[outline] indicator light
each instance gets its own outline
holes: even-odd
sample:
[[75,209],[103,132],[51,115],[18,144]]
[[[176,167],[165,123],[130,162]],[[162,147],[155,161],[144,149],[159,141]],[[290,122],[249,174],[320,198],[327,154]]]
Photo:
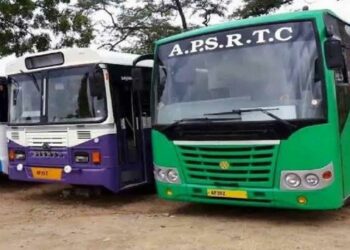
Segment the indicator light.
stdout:
[[15,159],[15,151],[14,150],[10,150],[9,153],[9,160],[12,161]]
[[307,198],[304,196],[300,196],[297,198],[297,202],[302,205],[308,204],[307,203]]
[[326,180],[330,180],[332,177],[332,172],[330,171],[326,171],[322,174],[322,178]]
[[96,151],[92,152],[92,162],[95,164],[100,164],[101,162],[101,153],[99,151]]

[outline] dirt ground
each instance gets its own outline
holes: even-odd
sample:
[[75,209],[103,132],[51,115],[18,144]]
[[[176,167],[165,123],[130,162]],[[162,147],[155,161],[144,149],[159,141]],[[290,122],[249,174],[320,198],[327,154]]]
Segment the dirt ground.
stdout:
[[0,249],[46,249],[177,249],[260,249],[350,249],[350,206],[337,211],[319,212],[292,211],[255,208],[242,208],[223,206],[167,202],[158,199],[155,194],[150,191],[138,190],[117,195],[103,194],[99,197],[89,198],[62,195],[62,190],[73,190],[67,186],[11,182],[4,178],[0,178]]

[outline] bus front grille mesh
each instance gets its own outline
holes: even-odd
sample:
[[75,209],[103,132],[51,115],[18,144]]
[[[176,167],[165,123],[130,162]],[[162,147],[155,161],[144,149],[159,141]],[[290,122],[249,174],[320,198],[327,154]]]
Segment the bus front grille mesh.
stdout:
[[180,157],[183,170],[187,183],[192,184],[209,185],[225,187],[272,187],[275,167],[275,159],[277,154],[278,146],[274,145],[212,145],[208,146],[204,145],[200,145],[188,146],[178,145],[177,150]]

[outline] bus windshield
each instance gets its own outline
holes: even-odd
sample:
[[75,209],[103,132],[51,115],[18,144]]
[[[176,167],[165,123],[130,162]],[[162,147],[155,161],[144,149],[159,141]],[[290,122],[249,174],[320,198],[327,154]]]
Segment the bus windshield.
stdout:
[[[230,122],[268,121],[275,119],[260,110],[267,110],[275,116],[284,120],[325,119],[325,101],[323,84],[321,80],[321,69],[313,22],[296,22],[267,25],[219,32],[190,38],[162,45],[157,50],[157,68],[158,72],[154,91],[155,101],[154,124],[171,124],[179,120],[195,118],[233,118]],[[244,112],[229,112],[233,110],[240,110]]]
[[41,115],[41,104],[42,82],[41,73],[37,73],[33,74],[23,74],[17,75],[10,77],[11,83],[10,119],[10,123],[39,123]]
[[[10,123],[18,124],[27,123],[66,123],[89,122],[99,121],[105,118],[107,113],[106,108],[106,97],[103,77],[103,73],[95,73],[94,77],[90,77],[91,67],[87,66],[83,67],[68,68],[51,70],[44,74],[33,74],[27,73],[11,76],[11,102]],[[93,93],[92,89],[100,88],[99,95]]]

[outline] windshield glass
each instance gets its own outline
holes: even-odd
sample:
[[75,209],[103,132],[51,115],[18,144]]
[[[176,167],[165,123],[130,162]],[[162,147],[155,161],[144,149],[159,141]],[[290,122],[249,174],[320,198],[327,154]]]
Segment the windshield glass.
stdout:
[[[159,124],[169,124],[182,119],[212,117],[211,115],[216,113],[242,109],[267,109],[276,116],[286,120],[321,119],[325,117],[323,91],[320,75],[317,45],[312,21],[291,23],[275,24],[221,32],[187,39],[163,45],[158,48],[158,77],[155,87],[155,112],[154,123]],[[216,114],[215,118],[222,117],[234,117],[239,118],[232,122],[273,120],[274,119],[259,110],[248,112],[221,114]]]
[[35,74],[22,74],[10,77],[11,87],[10,119],[10,123],[39,123],[41,114],[41,103],[42,81],[40,72]]
[[[106,106],[104,82],[102,70],[95,73],[93,78],[89,76],[89,67],[82,67],[78,68],[69,68],[50,71],[48,75],[48,123],[54,123],[86,121],[98,121],[102,119],[106,116]],[[92,89],[99,89],[98,94],[92,93]]]
[[102,69],[98,69],[95,73],[93,70],[95,66],[83,66],[85,67],[66,68],[47,71],[43,71],[39,73],[24,73],[16,75],[10,77],[11,81],[10,123],[17,124],[40,123],[66,123],[89,122],[99,121],[105,118],[107,113],[106,108],[106,99],[104,77]]

